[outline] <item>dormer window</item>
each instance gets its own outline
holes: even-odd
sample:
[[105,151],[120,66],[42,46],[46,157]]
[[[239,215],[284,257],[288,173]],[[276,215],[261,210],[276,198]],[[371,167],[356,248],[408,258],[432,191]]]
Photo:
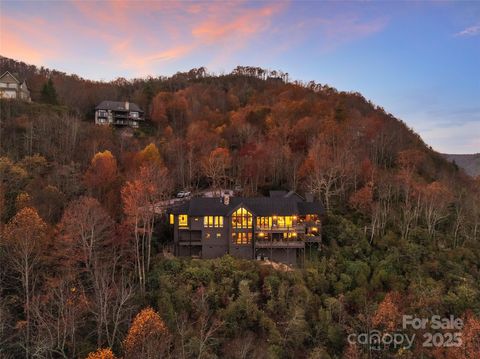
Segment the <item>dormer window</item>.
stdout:
[[137,118],[139,117],[139,113],[137,112],[130,112],[130,116],[133,118]]

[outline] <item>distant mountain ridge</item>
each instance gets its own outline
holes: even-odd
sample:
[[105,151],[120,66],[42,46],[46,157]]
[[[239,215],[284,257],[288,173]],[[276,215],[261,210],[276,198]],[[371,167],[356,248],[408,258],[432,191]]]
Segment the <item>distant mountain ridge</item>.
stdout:
[[460,168],[464,169],[466,173],[473,177],[480,176],[480,152],[475,154],[443,154],[445,158],[452,162],[455,162]]

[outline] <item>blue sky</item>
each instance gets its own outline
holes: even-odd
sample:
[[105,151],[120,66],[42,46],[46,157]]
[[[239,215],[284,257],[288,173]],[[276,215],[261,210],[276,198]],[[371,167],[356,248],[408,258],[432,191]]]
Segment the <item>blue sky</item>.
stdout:
[[250,2],[123,1],[109,2],[77,1],[55,2],[1,1],[0,6],[0,54],[37,65],[42,65],[93,79],[109,80],[120,76],[128,78],[149,75],[167,75],[205,65],[212,73],[230,72],[236,65],[250,65],[286,71],[292,79],[326,83],[340,90],[361,92],[364,96],[404,121],[421,135],[425,142],[438,151],[453,153],[480,153],[480,1],[382,2],[304,2],[300,1]]

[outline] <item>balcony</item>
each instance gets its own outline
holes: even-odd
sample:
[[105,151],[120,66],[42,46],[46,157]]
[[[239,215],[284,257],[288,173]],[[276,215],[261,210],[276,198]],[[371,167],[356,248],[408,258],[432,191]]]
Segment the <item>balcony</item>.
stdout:
[[306,247],[304,241],[298,240],[290,240],[278,241],[260,240],[256,240],[255,245],[256,248],[302,248]]
[[256,226],[256,231],[259,232],[267,232],[265,233],[272,232],[293,232],[304,233],[306,226],[302,224],[298,224],[294,226],[282,226],[272,225],[271,227],[265,226]]
[[303,238],[305,238],[305,242],[312,243],[320,243],[322,242],[322,238],[320,234],[316,234],[318,235],[307,235]]

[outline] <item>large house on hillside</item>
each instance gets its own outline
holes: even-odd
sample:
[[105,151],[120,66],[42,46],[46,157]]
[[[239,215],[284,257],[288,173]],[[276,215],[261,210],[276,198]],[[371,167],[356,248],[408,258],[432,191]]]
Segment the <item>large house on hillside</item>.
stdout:
[[20,80],[18,74],[11,74],[8,70],[0,76],[0,98],[15,99],[27,101],[31,101],[30,91],[25,80]]
[[95,109],[95,124],[100,125],[129,126],[134,128],[138,128],[141,121],[144,121],[144,111],[139,108],[136,104],[127,101],[123,102],[117,101],[102,101]]
[[248,198],[224,196],[220,198],[194,198],[171,210],[169,214],[169,220],[174,230],[174,255],[179,256],[190,256],[200,258],[214,258],[229,254],[235,257],[247,259],[266,259],[293,265],[301,265],[304,260],[306,246],[314,244],[318,245],[321,241],[321,218],[325,211],[321,202],[314,201],[312,196],[307,196],[306,200],[294,192],[272,191],[269,197]]

